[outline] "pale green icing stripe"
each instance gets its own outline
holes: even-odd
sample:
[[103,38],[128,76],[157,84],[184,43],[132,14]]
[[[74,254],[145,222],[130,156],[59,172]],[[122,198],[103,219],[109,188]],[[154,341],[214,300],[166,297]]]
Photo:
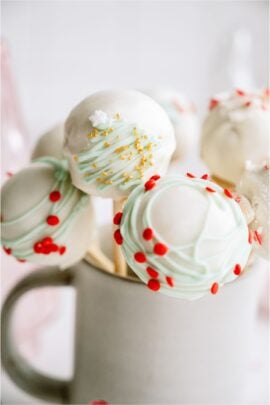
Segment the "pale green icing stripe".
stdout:
[[[161,149],[161,143],[156,137],[148,135],[141,129],[137,128],[135,124],[129,123],[123,120],[110,119],[108,123],[100,128],[96,127],[91,134],[96,136],[89,138],[89,145],[87,149],[79,153],[75,157],[75,163],[78,170],[84,177],[84,181],[89,184],[96,183],[97,189],[102,190],[110,187],[117,186],[122,190],[134,188],[142,182],[141,178],[140,171],[136,170],[136,166],[140,165],[142,157],[146,159],[145,163],[141,167],[143,171],[149,168],[154,161],[154,154]],[[128,148],[122,152],[116,152],[122,147]],[[103,135],[104,131],[111,131],[105,136]],[[125,177],[125,172],[130,178]],[[139,144],[136,144],[136,138]],[[142,147],[140,152],[139,147]]]
[[[123,251],[129,265],[145,283],[150,279],[146,272],[146,267],[150,266],[157,269],[161,276],[161,291],[169,295],[192,299],[197,298],[210,290],[211,283],[218,281],[221,285],[236,278],[232,266],[238,262],[244,268],[251,250],[251,246],[248,242],[248,229],[243,215],[237,203],[227,198],[220,187],[204,180],[198,179],[191,179],[181,176],[170,176],[160,181],[155,189],[146,193],[143,186],[137,187],[130,196],[124,208],[121,224],[121,232],[124,238]],[[208,211],[200,233],[194,243],[184,246],[178,246],[168,245],[155,229],[155,242],[164,242],[169,248],[169,253],[162,257],[156,255],[152,253],[154,242],[147,242],[148,251],[145,251],[145,243],[138,231],[147,227],[154,228],[151,222],[151,211],[154,203],[159,196],[169,188],[180,184],[200,190],[208,199]],[[231,231],[219,238],[207,234],[208,217],[214,204],[218,205],[223,210],[229,209],[235,219],[236,225]],[[204,259],[200,259],[199,255],[200,243],[211,240],[216,241],[220,240],[225,242],[226,249]],[[136,251],[146,252],[148,265],[135,262],[133,256]],[[165,276],[171,276],[175,281],[175,288],[170,288],[165,281]],[[206,193],[205,186],[213,187],[217,193]],[[219,268],[211,268],[211,261],[220,262]],[[187,253],[188,249],[193,249],[193,253]],[[139,211],[143,206],[143,212]]]
[[[54,169],[54,175],[57,180],[53,183],[52,187],[46,194],[39,203],[20,216],[12,220],[0,223],[3,229],[13,226],[18,226],[21,221],[27,220],[27,218],[37,214],[38,210],[44,206],[48,205],[48,215],[58,215],[61,219],[61,214],[68,204],[71,204],[70,212],[60,224],[54,227],[47,225],[46,218],[42,218],[40,222],[32,229],[24,234],[12,240],[1,238],[2,246],[12,249],[12,254],[21,259],[28,259],[37,254],[33,250],[33,245],[42,237],[51,236],[56,243],[64,243],[65,237],[73,223],[77,215],[89,202],[89,196],[72,186],[69,174],[67,170],[67,163],[64,161],[59,161],[50,157],[44,157],[34,161],[51,165]],[[50,203],[49,198],[50,191],[58,190],[61,194],[60,202]],[[22,248],[28,242],[30,246],[27,248]]]

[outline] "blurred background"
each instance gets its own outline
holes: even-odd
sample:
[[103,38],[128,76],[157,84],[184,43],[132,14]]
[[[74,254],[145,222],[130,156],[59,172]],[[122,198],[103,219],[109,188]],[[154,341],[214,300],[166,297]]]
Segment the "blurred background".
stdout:
[[[9,170],[15,170],[27,161],[32,147],[40,134],[59,122],[63,121],[74,105],[93,92],[109,88],[128,88],[145,89],[159,87],[168,87],[184,93],[195,102],[200,119],[205,115],[209,99],[214,93],[234,87],[267,87],[269,73],[269,24],[268,1],[54,1],[7,1],[2,1],[2,42],[1,47],[2,79],[2,143],[4,153],[11,167],[6,162],[2,168],[2,182],[7,178]],[[66,377],[72,374],[72,355],[74,295],[72,291],[58,293],[48,290],[41,293],[31,293],[24,300],[18,313],[17,334],[22,352],[39,368],[51,374]],[[264,298],[258,318],[258,333],[250,368],[251,382],[246,404],[266,404],[268,389],[268,360],[269,356],[266,296]],[[2,260],[3,266],[3,297],[19,278],[33,269],[27,264],[17,264],[12,258],[4,256]],[[15,387],[4,374],[2,396],[3,404],[38,403]],[[197,149],[180,164],[184,170],[188,167],[194,171],[203,169]],[[96,207],[100,225],[110,220],[110,210],[104,202],[96,201]],[[12,130],[18,154],[13,154],[9,136]]]

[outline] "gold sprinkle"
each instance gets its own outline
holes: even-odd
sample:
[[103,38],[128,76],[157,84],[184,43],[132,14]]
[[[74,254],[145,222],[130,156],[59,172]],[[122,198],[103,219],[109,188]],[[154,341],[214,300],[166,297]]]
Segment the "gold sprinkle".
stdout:
[[102,132],[102,136],[108,136],[109,134],[110,133],[106,130],[105,130],[103,131]]
[[149,151],[152,151],[153,145],[154,144],[150,142],[150,143],[145,146],[145,149]]
[[108,176],[108,173],[105,171],[103,171],[102,174],[104,176]]
[[147,137],[149,136],[145,135],[144,134],[143,139],[147,139],[146,140],[149,138]]
[[113,184],[112,180],[106,180],[105,179],[104,184],[108,185]]
[[97,164],[95,163],[93,163],[92,166],[95,170],[97,168]]
[[117,153],[121,153],[129,148],[129,145],[125,145],[123,146],[122,146],[114,150],[116,151],[113,152]]
[[114,119],[119,121],[121,118],[120,114],[118,113],[116,113],[113,118],[114,118]]
[[78,156],[77,155],[73,155],[74,162],[75,160],[77,163],[78,160]]
[[109,142],[105,142],[104,145],[105,149],[106,148],[111,146],[111,143]]
[[126,160],[126,156],[125,155],[121,155],[119,156],[121,160]]
[[113,131],[113,128],[109,128],[108,131],[110,133],[114,132]]

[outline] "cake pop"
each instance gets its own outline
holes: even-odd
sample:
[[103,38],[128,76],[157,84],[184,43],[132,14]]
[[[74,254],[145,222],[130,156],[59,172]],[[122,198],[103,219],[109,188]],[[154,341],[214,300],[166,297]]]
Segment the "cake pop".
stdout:
[[164,89],[153,89],[145,92],[162,106],[167,113],[174,127],[176,140],[176,148],[174,153],[172,159],[176,161],[184,158],[192,149],[196,144],[196,143],[199,138],[199,123],[194,104],[184,95],[172,90]]
[[69,162],[72,180],[74,185],[87,193],[115,200],[120,200],[128,196],[132,189],[156,172],[164,175],[175,147],[175,141],[173,127],[167,115],[159,105],[149,97],[136,91],[117,91],[111,90],[96,93],[87,98],[72,110],[65,124],[65,154]]
[[221,286],[236,279],[244,270],[251,250],[248,228],[242,211],[229,190],[223,189],[216,184],[207,180],[206,175],[201,178],[196,178],[188,172],[187,176],[175,175],[165,177],[161,179],[157,176],[153,177],[143,185],[139,186],[131,193],[123,210],[118,219],[119,225],[115,238],[120,245],[130,267],[151,290],[159,291],[167,295],[193,300],[209,293],[216,294]]
[[254,243],[254,250],[262,257],[269,260],[270,246],[270,227],[269,204],[270,200],[269,185],[269,168],[270,162],[269,159],[259,164],[254,164],[248,160],[245,171],[237,188],[237,191],[242,195],[248,199],[254,211],[254,218],[250,225],[252,231]]
[[229,93],[222,93],[213,98],[210,102],[208,115],[203,125],[201,144],[201,156],[209,168],[212,175],[219,179],[224,180],[234,185],[238,183],[244,170],[246,160],[250,160],[257,163],[266,158],[269,152],[269,89],[260,92],[250,93],[239,89]]
[[83,258],[93,236],[93,215],[90,197],[81,191],[72,186],[69,174],[64,162],[51,158],[44,158],[41,162],[33,163],[10,178],[4,185],[2,189],[1,206],[1,242],[6,253],[12,255],[20,261],[27,261],[44,265],[58,265],[62,268],[72,265]]
[[51,156],[57,159],[64,159],[63,153],[64,131],[64,126],[62,123],[57,125],[47,132],[41,136],[36,144],[34,149],[32,153],[31,159],[34,160],[44,156]]

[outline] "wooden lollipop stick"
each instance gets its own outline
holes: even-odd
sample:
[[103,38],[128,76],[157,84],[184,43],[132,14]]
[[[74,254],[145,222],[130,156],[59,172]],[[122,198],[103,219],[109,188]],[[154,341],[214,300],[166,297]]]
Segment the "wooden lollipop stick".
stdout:
[[[127,265],[122,252],[120,246],[116,244],[114,240],[113,241],[114,263],[115,265],[115,272],[123,276],[127,276]],[[124,199],[119,201],[113,201],[113,215],[114,217],[117,212],[122,211],[124,203]]]
[[115,267],[113,262],[104,254],[100,248],[97,243],[92,243],[91,246],[86,253],[85,258],[86,261],[97,268],[105,270],[111,273],[114,273],[114,269]]

